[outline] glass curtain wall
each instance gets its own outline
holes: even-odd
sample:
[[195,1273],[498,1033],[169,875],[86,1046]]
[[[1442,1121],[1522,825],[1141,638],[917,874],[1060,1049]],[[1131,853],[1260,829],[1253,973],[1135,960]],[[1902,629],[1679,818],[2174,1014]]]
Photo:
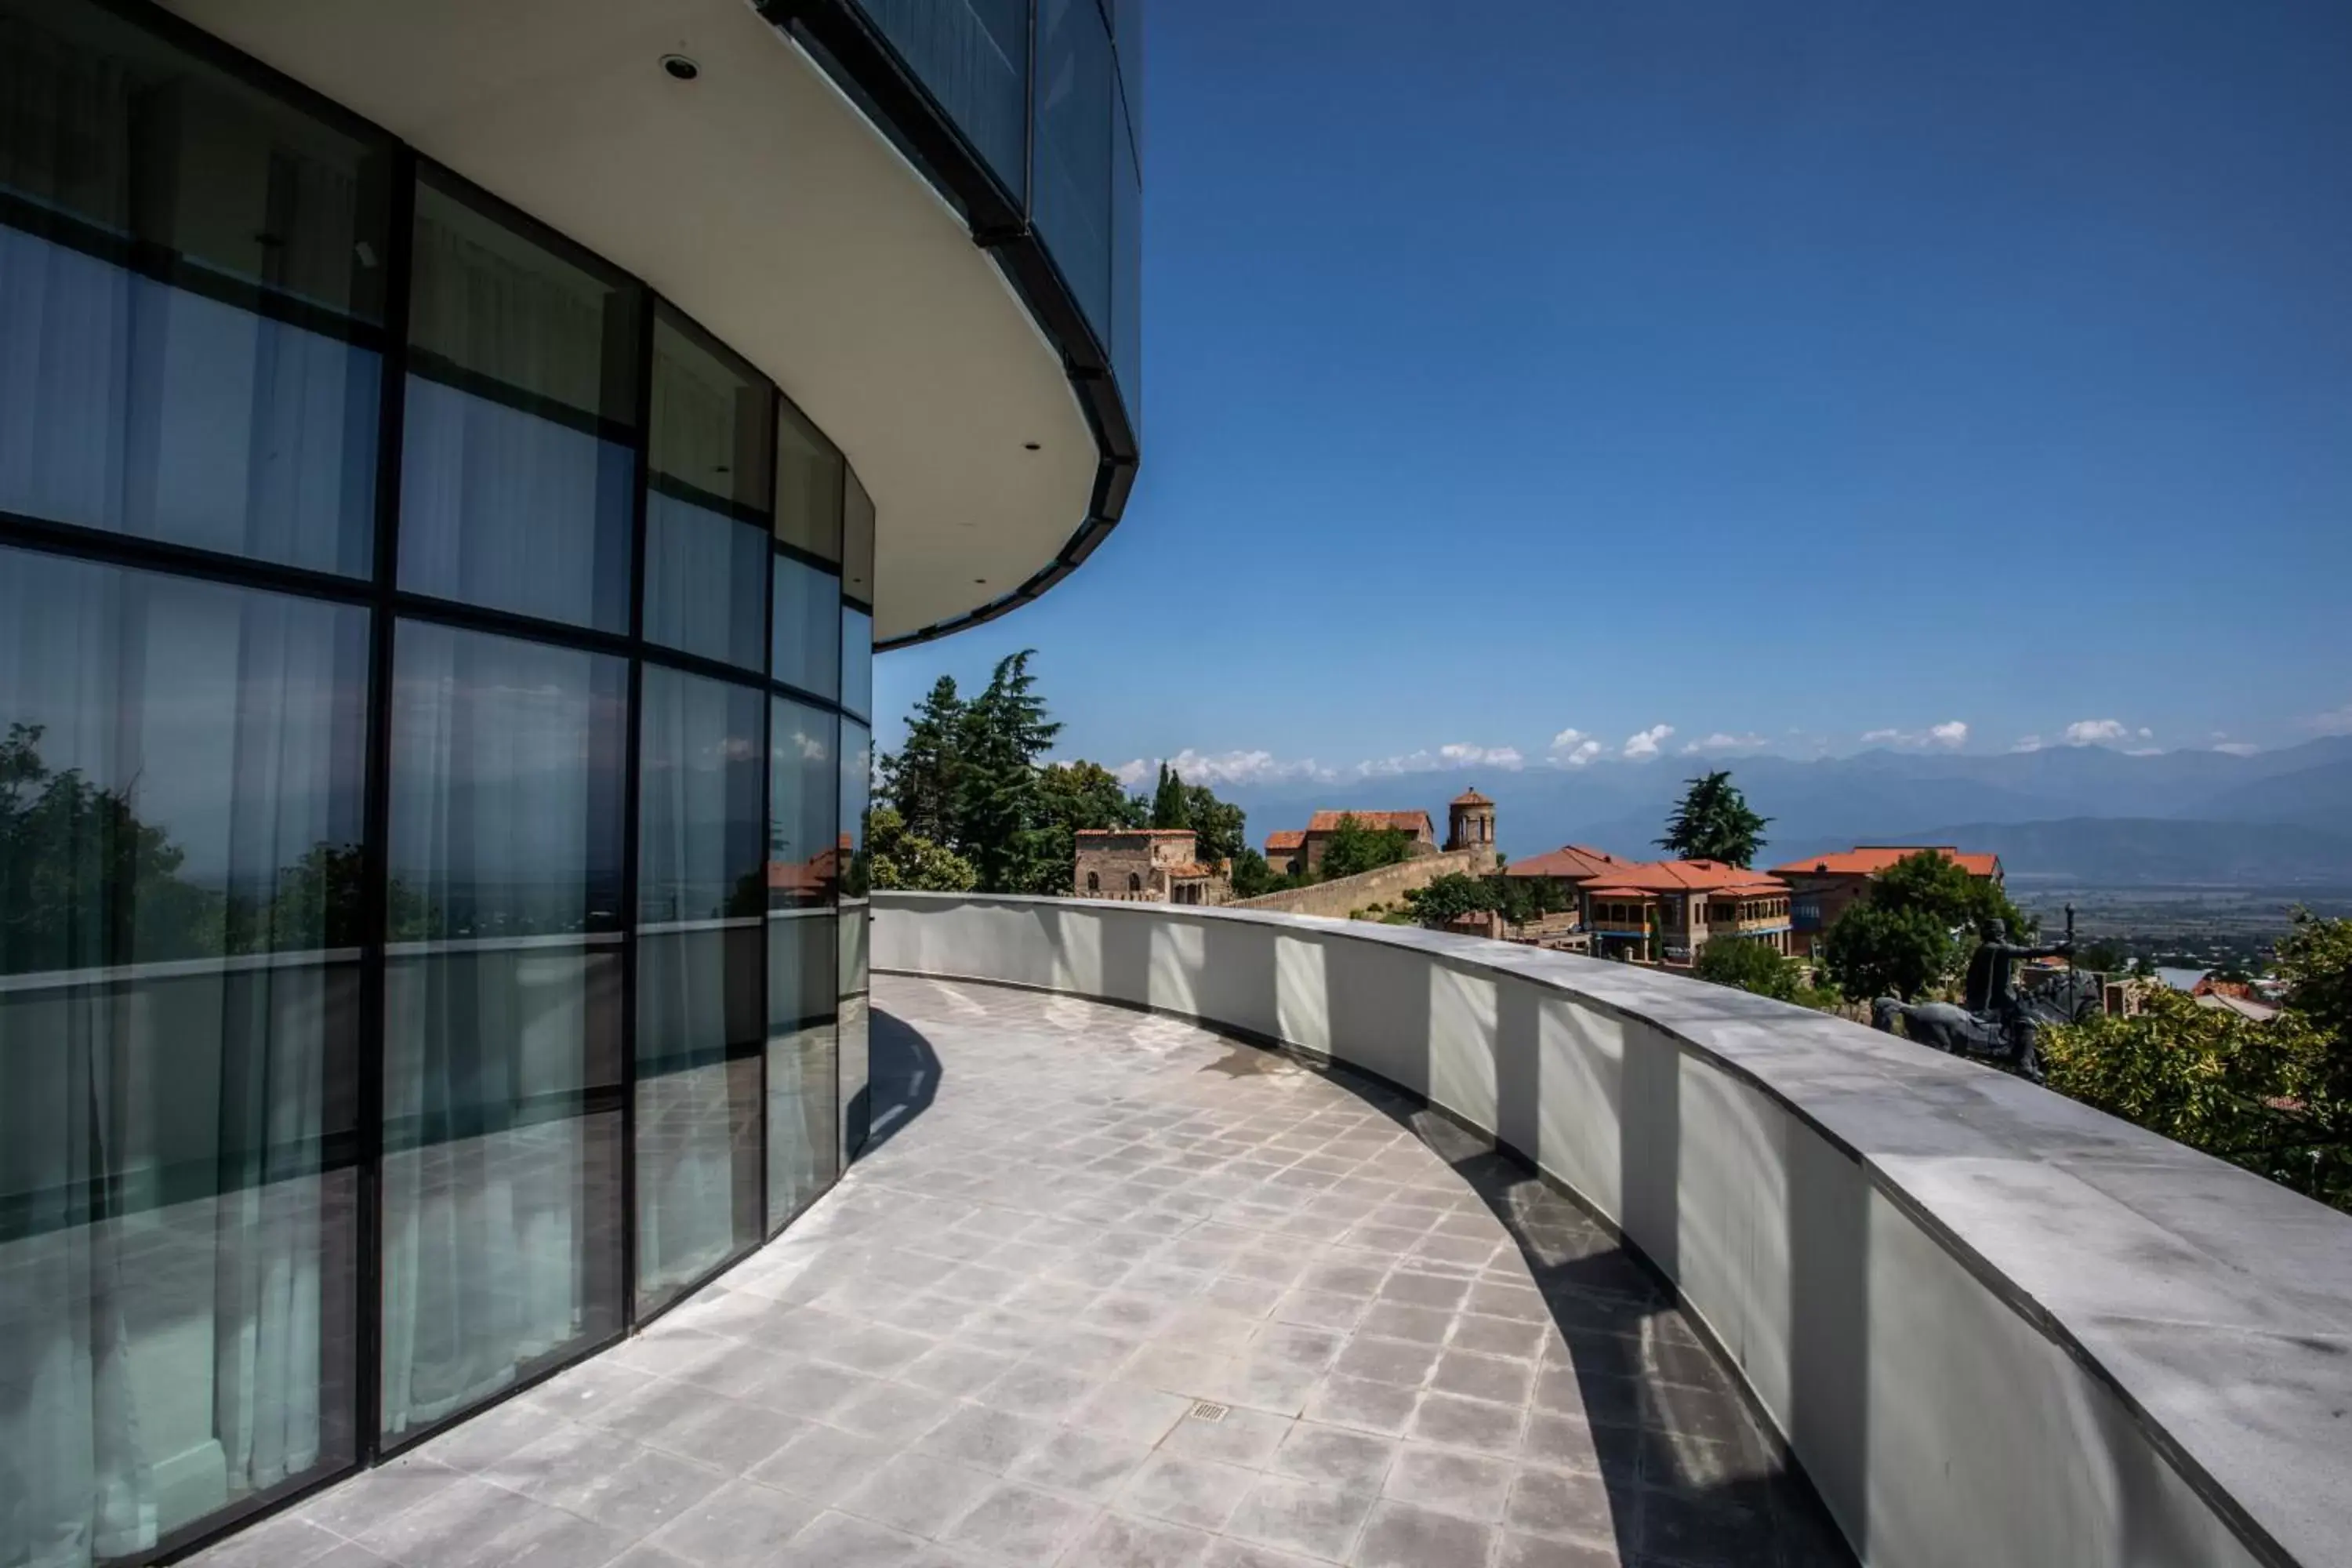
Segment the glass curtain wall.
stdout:
[[864,1015],[861,841],[870,689],[872,510],[840,452],[759,374],[632,279],[199,34],[80,0],[0,0],[0,1563],[82,1568],[170,1555],[315,1481],[398,1449],[640,1323],[804,1208],[842,1168],[844,1014]]

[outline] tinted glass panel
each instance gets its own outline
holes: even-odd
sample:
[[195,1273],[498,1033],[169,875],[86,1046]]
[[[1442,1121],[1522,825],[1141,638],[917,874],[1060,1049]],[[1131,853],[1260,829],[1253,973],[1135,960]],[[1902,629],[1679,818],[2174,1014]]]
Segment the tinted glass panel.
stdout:
[[792,700],[773,700],[771,719],[769,848],[767,872],[770,908],[796,908],[832,903],[838,875],[836,734],[839,721],[833,715]]
[[1114,64],[1108,35],[1097,0],[1038,0],[1036,16],[1038,67],[1033,216],[1051,253],[1101,342],[1109,341],[1111,174]]
[[870,607],[874,602],[874,575],[876,510],[866,491],[853,471],[846,474],[843,563],[843,586],[847,597]]
[[450,191],[421,181],[417,191],[410,363],[402,457],[400,583],[414,591],[619,633],[628,630],[637,342],[641,290],[552,248]]
[[354,1459],[356,1175],[354,1126],[359,981],[355,900],[362,826],[368,615],[360,609],[0,548],[0,1563],[51,1562],[135,1553]]
[[845,900],[838,914],[839,1079],[842,1106],[841,1139],[845,1160],[855,1156],[868,1140],[872,1117],[868,1058],[868,913],[864,902],[865,828],[871,787],[871,733],[865,726],[845,721],[842,723],[841,816],[845,866],[843,891]]
[[779,551],[773,563],[774,595],[771,672],[773,678],[819,697],[836,697],[840,677],[841,593],[839,579],[832,573]]
[[842,894],[845,898],[864,899],[867,890],[865,870],[866,828],[870,798],[873,761],[871,733],[866,726],[845,720],[841,726],[841,835],[844,841],[845,861]]
[[541,1365],[617,1331],[622,1321],[619,1109],[619,881],[626,665],[609,657],[415,622],[399,627],[394,673],[384,1079],[382,1426],[387,1437],[410,1433],[471,1407]]
[[762,1007],[763,812],[761,761],[766,699],[758,690],[647,666],[642,686],[636,1076],[637,1287],[640,1313],[653,1309],[762,1235],[759,1058],[766,1034]]
[[834,1180],[839,1170],[836,1076],[835,916],[827,910],[775,912],[768,918],[768,1044],[767,1050],[768,1224],[771,1230],[782,1226]]
[[776,455],[776,500],[774,524],[777,539],[805,553],[826,562],[839,562],[842,550],[842,514],[846,468],[837,448],[787,401],[780,398]]
[[1133,142],[1123,130],[1114,132],[1115,153],[1112,200],[1114,265],[1111,348],[1115,378],[1132,430],[1139,437],[1143,422],[1141,365],[1141,197],[1139,167]]
[[1028,0],[859,0],[865,11],[1016,199],[1024,185],[1026,70],[1028,56]]
[[328,572],[362,574],[371,567],[388,162],[383,153],[198,64],[93,6],[0,0],[0,510]]
[[656,318],[654,341],[644,633],[649,640],[755,670],[761,667],[766,622],[768,521],[773,498],[770,462],[773,396],[766,382],[664,310]]
[[845,604],[841,623],[841,702],[845,710],[862,717],[871,716],[873,645],[871,615]]

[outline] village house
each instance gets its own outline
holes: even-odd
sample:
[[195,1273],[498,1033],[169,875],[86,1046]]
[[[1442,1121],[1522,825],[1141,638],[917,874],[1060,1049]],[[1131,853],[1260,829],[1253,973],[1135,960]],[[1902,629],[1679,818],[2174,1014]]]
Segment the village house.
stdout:
[[1901,859],[1926,850],[1959,864],[1971,876],[2001,885],[2004,873],[1997,854],[1968,853],[1950,846],[1859,846],[1853,849],[1802,858],[1772,868],[1770,874],[1789,886],[1791,908],[1791,952],[1801,957],[1815,957],[1827,931],[1843,911],[1865,895],[1872,880]]

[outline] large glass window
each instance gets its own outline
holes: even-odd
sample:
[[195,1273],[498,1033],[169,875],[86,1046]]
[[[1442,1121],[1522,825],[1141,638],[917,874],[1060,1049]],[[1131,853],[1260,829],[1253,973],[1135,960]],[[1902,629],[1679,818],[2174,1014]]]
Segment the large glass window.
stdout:
[[539,1365],[616,1332],[623,1322],[619,1139],[622,804],[627,666],[619,658],[415,621],[399,626],[394,667],[383,1102],[381,1420],[388,1439],[425,1427],[497,1394]]
[[841,1144],[845,1160],[854,1156],[868,1140],[871,1119],[868,1056],[868,912],[866,901],[865,832],[871,789],[872,749],[870,730],[845,719],[841,727],[840,807],[844,852],[843,900],[838,912],[839,1075],[842,1107]]
[[365,574],[371,563],[385,267],[389,147],[331,128],[186,57],[105,10],[46,0],[0,0],[0,510],[342,574]]
[[769,475],[774,396],[766,381],[664,307],[656,316],[653,345],[644,635],[647,640],[757,671],[762,661],[772,485]]
[[642,685],[635,1083],[636,1290],[641,1316],[762,1237],[760,1062],[766,1030],[762,1009],[764,876],[761,753],[765,700],[757,689],[648,666]]
[[775,534],[779,540],[814,560],[835,563],[842,557],[842,520],[846,467],[838,449],[788,401],[780,397],[775,465],[776,472]]
[[845,710],[861,717],[870,717],[872,703],[873,659],[872,616],[855,605],[844,605],[841,616],[841,701]]
[[493,213],[492,205],[446,175],[426,174],[416,188],[408,375],[401,469],[400,584],[415,592],[613,632],[628,632],[641,288]]
[[1112,128],[1114,110],[1114,59],[1098,0],[1038,0],[1036,10],[1037,92],[1034,142],[1033,217],[1099,342],[1108,344],[1110,322]]
[[357,923],[369,621],[366,610],[18,550],[0,549],[0,1563],[47,1563],[149,1553],[185,1532],[355,1459],[355,1098],[360,972]]
[[1029,0],[860,0],[861,6],[1017,200],[1024,186],[1025,121],[1029,35]]
[[774,679],[815,696],[830,698],[837,694],[841,678],[842,602],[840,580],[835,573],[779,549],[773,558],[774,599],[771,673]]
[[769,1224],[780,1226],[827,1184],[838,1170],[836,1033],[837,992],[834,899],[843,847],[838,831],[838,719],[803,704],[779,699],[771,703],[768,921]]

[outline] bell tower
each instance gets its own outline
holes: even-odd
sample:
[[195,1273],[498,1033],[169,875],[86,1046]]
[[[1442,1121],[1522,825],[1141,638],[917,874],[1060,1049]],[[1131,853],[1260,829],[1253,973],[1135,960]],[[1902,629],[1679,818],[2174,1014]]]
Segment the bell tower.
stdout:
[[1496,809],[1493,802],[1474,789],[1467,790],[1449,803],[1446,851],[1481,849],[1490,856],[1496,851]]

